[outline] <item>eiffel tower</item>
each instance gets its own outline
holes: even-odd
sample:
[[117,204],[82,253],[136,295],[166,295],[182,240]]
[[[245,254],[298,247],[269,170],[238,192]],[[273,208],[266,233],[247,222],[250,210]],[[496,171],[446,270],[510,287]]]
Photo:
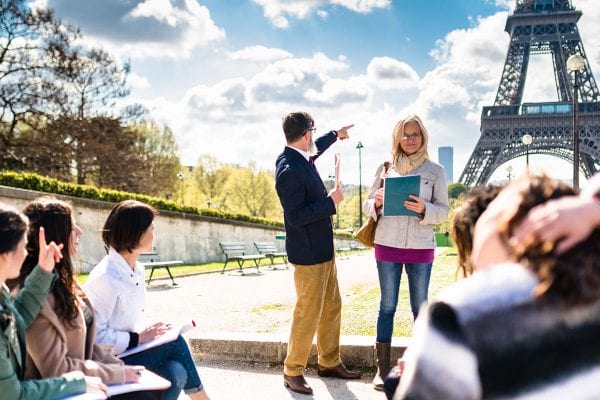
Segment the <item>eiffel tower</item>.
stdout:
[[[600,94],[588,62],[577,26],[582,13],[573,7],[570,0],[516,0],[515,12],[507,18],[505,31],[510,34],[510,43],[494,105],[483,107],[481,118],[481,136],[459,180],[468,187],[486,183],[492,174],[502,163],[526,154],[543,154],[555,156],[573,164],[573,100],[574,82],[566,67],[566,60],[573,54],[580,54],[585,62],[585,69],[577,74],[578,109],[579,121],[580,164],[585,176],[589,177],[600,170]],[[559,102],[521,103],[530,54],[551,54],[554,68],[554,75]],[[522,142],[522,137],[526,134],[532,135],[533,141],[527,148]]]

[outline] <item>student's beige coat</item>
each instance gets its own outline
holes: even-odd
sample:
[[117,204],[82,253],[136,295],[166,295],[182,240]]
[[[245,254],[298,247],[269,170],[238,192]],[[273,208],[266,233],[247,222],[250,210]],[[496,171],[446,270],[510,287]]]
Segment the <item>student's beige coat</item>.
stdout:
[[[123,362],[95,344],[95,321],[90,330],[86,329],[83,313],[80,307],[78,316],[73,327],[60,320],[54,309],[55,300],[51,293],[47,298],[40,312],[26,333],[27,350],[26,373],[26,378],[33,379],[57,376],[66,372],[76,370],[82,371],[87,375],[100,377],[105,384],[120,384],[125,382],[125,371],[123,367]],[[87,304],[93,314],[93,310],[88,300],[80,297],[79,301]]]

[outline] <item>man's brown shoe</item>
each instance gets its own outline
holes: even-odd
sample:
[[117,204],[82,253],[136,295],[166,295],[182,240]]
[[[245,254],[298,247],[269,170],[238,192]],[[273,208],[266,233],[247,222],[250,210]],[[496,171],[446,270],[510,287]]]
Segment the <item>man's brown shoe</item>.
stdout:
[[284,386],[289,387],[292,391],[303,394],[312,395],[313,391],[306,381],[303,375],[295,376],[289,376],[284,373]]
[[331,368],[324,368],[318,365],[318,375],[322,377],[335,377],[343,379],[357,379],[361,378],[361,372],[355,371],[351,371],[346,368],[342,362],[336,366]]

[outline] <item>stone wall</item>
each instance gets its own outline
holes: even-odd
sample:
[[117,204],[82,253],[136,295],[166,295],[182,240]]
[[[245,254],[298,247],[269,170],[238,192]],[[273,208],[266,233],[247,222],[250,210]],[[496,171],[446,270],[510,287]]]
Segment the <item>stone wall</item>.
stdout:
[[[167,211],[161,211],[155,221],[155,238],[154,245],[163,260],[183,260],[185,264],[193,264],[220,261],[225,260],[218,245],[218,241],[244,241],[249,251],[255,253],[253,241],[273,241],[283,250],[283,240],[275,240],[275,236],[284,234],[283,228],[269,227],[259,224]],[[101,238],[101,229],[114,203],[63,196],[56,196],[72,202],[75,212],[75,219],[84,232],[79,245],[79,254],[83,271],[88,272],[98,263],[105,254],[104,245]],[[0,201],[21,209],[32,199],[46,194],[34,191],[0,186]],[[347,246],[347,238],[336,238],[336,246]]]

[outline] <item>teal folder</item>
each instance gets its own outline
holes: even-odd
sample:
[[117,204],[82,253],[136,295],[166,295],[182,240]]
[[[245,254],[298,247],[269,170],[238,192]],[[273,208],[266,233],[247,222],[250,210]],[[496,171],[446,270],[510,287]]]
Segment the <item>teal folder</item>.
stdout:
[[383,213],[384,216],[416,216],[416,213],[407,209],[404,205],[404,201],[414,201],[408,197],[410,194],[418,196],[420,191],[420,175],[411,175],[409,176],[389,177],[384,179],[384,190]]

